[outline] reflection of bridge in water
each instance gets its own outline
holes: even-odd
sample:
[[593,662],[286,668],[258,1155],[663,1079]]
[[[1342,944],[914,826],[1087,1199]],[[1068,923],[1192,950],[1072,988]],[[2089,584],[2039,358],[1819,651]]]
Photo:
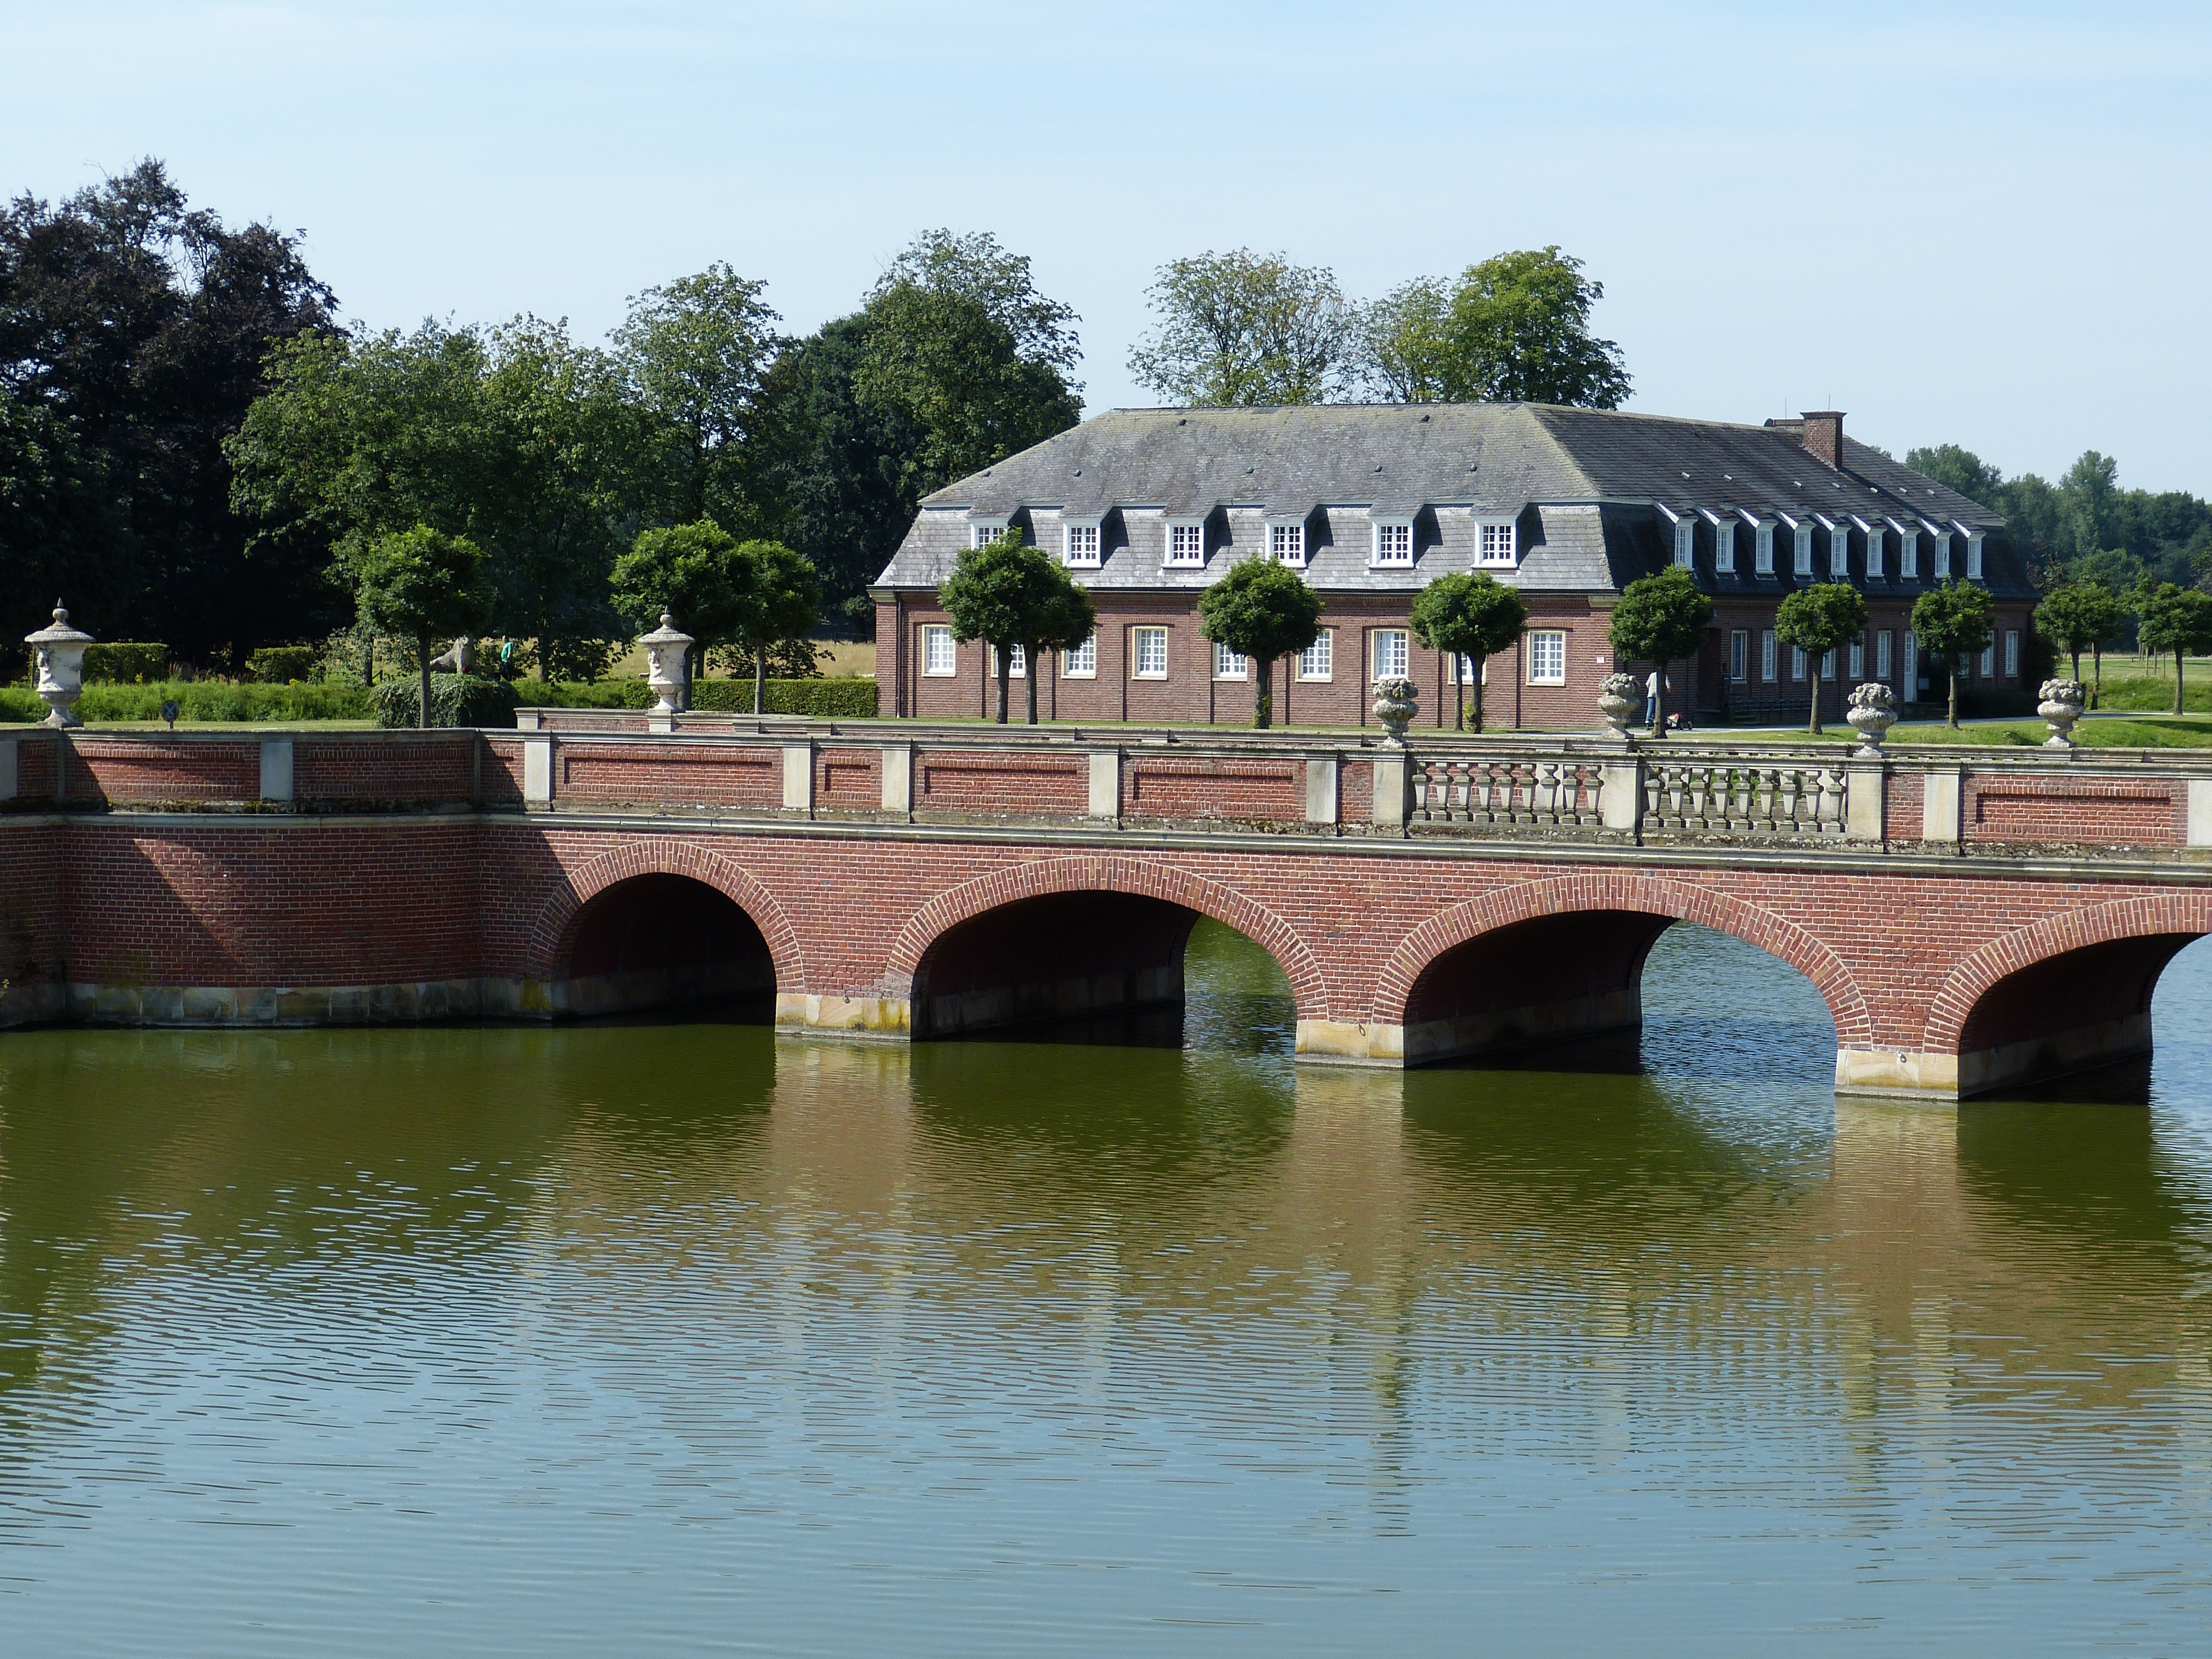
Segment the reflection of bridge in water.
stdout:
[[133,738],[34,732],[0,740],[16,813],[7,822],[8,1013],[149,1023],[320,1022],[488,1015],[559,1018],[772,990],[782,1029],[907,1042],[1180,1000],[1183,944],[1196,917],[1211,916],[1260,943],[1290,981],[1302,1059],[1394,1067],[1636,1028],[1644,957],[1666,927],[1686,919],[1745,939],[1807,975],[1834,1018],[1840,1089],[1944,1099],[2027,1085],[2148,1052],[2150,994],[2171,956],[2212,927],[2212,766],[2163,757],[1924,750],[1853,762],[1832,750],[1486,738],[1392,747],[1346,738],[759,721],[545,712],[520,732]]

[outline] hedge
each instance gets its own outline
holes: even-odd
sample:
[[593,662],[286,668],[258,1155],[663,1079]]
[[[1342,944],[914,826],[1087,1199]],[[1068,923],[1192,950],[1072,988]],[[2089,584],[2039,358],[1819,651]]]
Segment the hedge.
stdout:
[[252,652],[248,658],[248,672],[255,681],[279,684],[295,681],[307,681],[322,655],[319,647],[303,645],[264,647]]
[[160,642],[107,641],[93,643],[86,648],[83,662],[83,679],[88,683],[145,684],[163,682],[168,678],[170,660],[168,646]]
[[[432,725],[435,726],[514,727],[518,697],[514,684],[477,675],[434,674],[431,678]],[[411,728],[419,726],[420,692],[417,674],[396,675],[380,681],[374,690],[375,714],[380,724],[387,728]]]
[[[367,690],[352,684],[306,684],[266,685],[205,680],[160,682],[146,684],[86,684],[75,708],[79,719],[94,722],[156,721],[164,701],[177,701],[179,721],[246,723],[368,719],[375,713]],[[48,710],[33,690],[20,687],[0,688],[0,720],[43,720]]]
[[[873,718],[877,712],[876,682],[872,679],[817,678],[802,679],[770,679],[765,684],[764,713],[831,719]],[[633,677],[589,683],[530,681],[517,682],[514,689],[521,706],[643,710],[655,701],[643,678]],[[728,678],[694,681],[692,708],[703,712],[750,714],[754,684],[749,679]]]

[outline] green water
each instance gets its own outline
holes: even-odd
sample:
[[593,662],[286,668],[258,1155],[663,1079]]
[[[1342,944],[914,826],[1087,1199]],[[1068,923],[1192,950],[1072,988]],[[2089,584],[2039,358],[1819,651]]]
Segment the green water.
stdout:
[[242,1035],[43,1032],[0,1037],[0,1654],[391,1655],[2189,1652],[2212,1640],[2212,1354],[2203,1297],[2212,1201],[2212,958],[2185,952],[2161,988],[2152,1105],[1983,1104],[1952,1113],[1837,1104],[1826,1016],[1804,981],[1733,940],[1677,927],[1654,952],[1643,1056],[1594,1048],[1545,1067],[1373,1075],[1292,1067],[1285,988],[1253,946],[1210,927],[1195,939],[1183,1045],[994,1041],[893,1051],[780,1042],[757,1025],[710,1023]]

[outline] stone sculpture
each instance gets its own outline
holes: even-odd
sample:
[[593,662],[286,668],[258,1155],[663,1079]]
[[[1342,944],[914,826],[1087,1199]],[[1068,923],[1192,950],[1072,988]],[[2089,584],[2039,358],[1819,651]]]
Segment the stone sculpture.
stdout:
[[36,649],[36,692],[52,710],[43,724],[58,727],[78,727],[82,723],[73,712],[82,690],[84,652],[94,641],[92,636],[69,625],[67,611],[58,599],[52,626],[27,635],[25,642]]
[[647,651],[648,687],[659,698],[650,713],[663,716],[673,716],[682,703],[685,683],[684,674],[686,656],[695,640],[673,628],[671,612],[662,611],[658,629],[641,636],[639,642]]
[[1418,710],[1418,689],[1410,678],[1401,676],[1383,676],[1376,682],[1373,712],[1387,730],[1387,741],[1396,745],[1404,744],[1407,727]]
[[2043,746],[2069,749],[2074,747],[2073,729],[2086,709],[2087,692],[2081,681],[2065,678],[2052,678],[2043,683],[2039,690],[2038,714],[2044,720],[2051,733]]
[[1861,736],[1861,745],[1855,752],[1858,757],[1878,758],[1883,754],[1881,741],[1898,718],[1896,693],[1886,684],[1869,681],[1857,685],[1849,696],[1845,719]]
[[1598,707],[1613,738],[1625,741],[1630,738],[1630,726],[1642,709],[1644,696],[1643,683],[1632,674],[1618,672],[1607,676],[1601,683]]
[[453,674],[466,674],[473,672],[475,661],[474,644],[471,637],[465,635],[455,639],[447,652],[433,659],[429,665],[432,672]]

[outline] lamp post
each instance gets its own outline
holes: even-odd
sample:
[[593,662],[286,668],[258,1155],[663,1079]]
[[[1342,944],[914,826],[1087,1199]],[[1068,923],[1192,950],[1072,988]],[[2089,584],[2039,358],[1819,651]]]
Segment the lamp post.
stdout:
[[92,636],[69,625],[67,611],[58,599],[52,625],[26,636],[25,642],[36,649],[36,691],[51,710],[43,725],[65,728],[80,726],[82,723],[73,712],[82,686],[84,650],[94,641]]

